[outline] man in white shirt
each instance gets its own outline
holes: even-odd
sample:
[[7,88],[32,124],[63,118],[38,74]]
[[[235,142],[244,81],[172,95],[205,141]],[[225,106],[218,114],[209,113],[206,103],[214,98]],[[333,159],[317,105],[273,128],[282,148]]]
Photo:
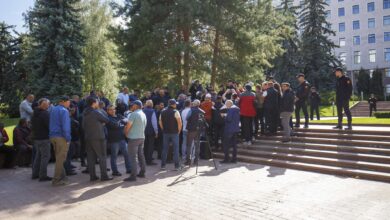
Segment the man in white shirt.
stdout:
[[186,158],[187,139],[187,135],[188,131],[186,127],[187,125],[187,118],[189,111],[190,113],[191,107],[191,100],[187,99],[186,101],[185,99],[184,106],[185,108],[183,109],[181,113],[181,117],[183,122],[183,127],[182,134],[183,132],[182,150],[182,157],[184,161]]
[[20,119],[25,118],[28,122],[31,121],[31,118],[33,114],[32,104],[34,100],[34,95],[30,94],[28,95],[27,95],[26,99],[22,101],[19,107],[20,115]]
[[128,87],[124,87],[122,91],[122,92],[119,93],[117,97],[117,101],[118,99],[122,102],[120,103],[124,103],[126,106],[127,108],[129,105],[129,89]]

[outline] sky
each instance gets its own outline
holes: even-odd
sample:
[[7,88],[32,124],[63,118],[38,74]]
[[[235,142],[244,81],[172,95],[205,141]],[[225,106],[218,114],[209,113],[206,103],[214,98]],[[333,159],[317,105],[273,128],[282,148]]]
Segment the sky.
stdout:
[[[6,24],[15,26],[15,30],[20,33],[25,32],[26,32],[26,28],[24,26],[25,22],[24,21],[23,13],[24,13],[29,9],[33,7],[35,0],[0,0],[0,22],[4,21]],[[120,2],[123,0],[116,0],[114,1]]]

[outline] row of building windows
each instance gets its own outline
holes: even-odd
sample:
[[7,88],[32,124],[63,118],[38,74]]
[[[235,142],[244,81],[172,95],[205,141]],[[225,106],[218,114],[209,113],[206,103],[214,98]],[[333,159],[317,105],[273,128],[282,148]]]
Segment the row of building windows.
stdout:
[[[353,30],[359,30],[360,28],[360,21],[358,20],[356,20],[352,22],[352,26]],[[383,16],[383,26],[390,26],[390,16]],[[375,28],[375,18],[369,18],[368,21],[368,28]],[[341,22],[340,24],[339,22],[339,32],[345,32],[346,28],[346,26],[345,22]]]
[[[361,62],[361,51],[354,51],[353,54],[353,63],[356,64],[360,64]],[[370,49],[368,55],[369,55],[368,58],[370,63],[375,63],[376,61],[376,50],[374,49]],[[384,57],[386,62],[390,62],[390,48],[385,48],[384,51]],[[347,57],[347,53],[345,52],[340,52],[339,57],[340,61],[345,65]]]
[[[369,44],[373,44],[376,43],[376,35],[374,34],[368,34],[368,42]],[[353,45],[360,45],[361,42],[360,37],[361,36],[353,36]],[[341,37],[340,39],[339,37],[339,46],[342,47],[346,45],[346,39],[345,37]],[[390,40],[390,32],[384,32],[384,42],[389,42]]]
[[[374,12],[375,10],[375,2],[371,2],[367,3],[367,12]],[[352,8],[352,14],[359,14],[360,12],[360,6],[358,5],[353,5]],[[390,0],[383,0],[383,9],[389,9],[390,7]],[[338,9],[338,16],[345,16],[345,8],[343,7],[339,8]]]

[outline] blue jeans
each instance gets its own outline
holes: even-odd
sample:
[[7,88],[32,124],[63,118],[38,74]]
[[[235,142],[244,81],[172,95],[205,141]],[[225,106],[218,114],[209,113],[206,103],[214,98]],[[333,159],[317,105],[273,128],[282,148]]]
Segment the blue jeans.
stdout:
[[172,134],[168,134],[164,133],[163,136],[163,145],[162,154],[161,167],[165,167],[166,165],[167,154],[168,154],[169,141],[172,141],[173,145],[174,161],[176,169],[177,168],[180,166],[179,161],[179,135],[178,133]]
[[125,140],[123,140],[123,141],[111,143],[109,143],[111,150],[111,155],[110,159],[111,167],[113,173],[118,173],[117,162],[117,158],[119,150],[120,151],[124,157],[126,170],[128,172],[132,171],[131,170],[131,164],[129,158],[128,150],[127,148],[127,144]]

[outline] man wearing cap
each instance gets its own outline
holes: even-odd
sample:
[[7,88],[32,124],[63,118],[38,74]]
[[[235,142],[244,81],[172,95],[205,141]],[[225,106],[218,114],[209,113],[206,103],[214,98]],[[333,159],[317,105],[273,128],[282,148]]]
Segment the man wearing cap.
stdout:
[[307,109],[307,104],[306,102],[308,98],[310,89],[309,83],[305,80],[305,75],[301,73],[297,75],[297,79],[299,83],[299,85],[296,90],[296,101],[295,105],[296,107],[295,111],[296,121],[295,127],[299,128],[300,126],[300,112],[302,108],[304,115],[305,119],[305,123],[304,128],[308,128],[309,121],[309,117]]
[[309,98],[310,102],[310,120],[313,120],[314,116],[314,111],[316,114],[317,120],[320,120],[319,107],[319,106],[321,99],[319,93],[317,92],[315,86],[311,87],[311,90]]
[[52,186],[66,185],[67,182],[65,174],[64,163],[66,158],[70,143],[71,139],[71,124],[69,112],[67,109],[70,105],[70,100],[68,96],[63,96],[59,98],[59,102],[57,106],[53,107],[50,113],[49,132],[49,137],[54,149],[55,157],[56,159],[54,176],[52,180]]
[[172,141],[174,150],[174,156],[175,170],[180,170],[179,153],[179,135],[181,131],[182,127],[182,122],[179,111],[176,110],[177,103],[175,99],[170,99],[168,103],[168,108],[162,111],[159,119],[159,123],[163,133],[163,147],[162,152],[161,169],[164,170],[166,169],[166,163],[168,148],[169,141]]
[[200,107],[199,109],[200,103],[201,102],[197,99],[193,101],[191,110],[189,112],[186,117],[187,121],[186,128],[188,130],[187,139],[186,152],[188,152],[186,156],[186,165],[191,165],[191,161],[190,156],[192,151],[191,149],[193,141],[195,144],[195,160],[194,162],[196,165],[199,159],[200,147],[199,139],[200,141],[200,126],[199,121],[201,117],[205,117],[205,113]]
[[349,107],[349,101],[351,97],[352,93],[352,83],[349,77],[345,76],[342,68],[338,67],[337,67],[335,71],[335,74],[337,78],[336,87],[336,103],[338,119],[338,125],[333,129],[342,129],[343,109],[347,117],[348,125],[348,127],[344,130],[352,130],[352,118],[351,113]]
[[[124,132],[128,139],[128,150],[131,163],[131,176],[123,180],[127,181],[136,181],[136,177],[145,178],[146,163],[144,153],[145,129],[147,125],[147,119],[145,114],[142,110],[142,103],[139,99],[131,103],[131,109],[132,113],[128,116],[128,122],[124,130]],[[141,170],[138,174],[137,156],[138,160]]]
[[250,84],[246,84],[245,87],[246,91],[241,94],[240,95],[239,103],[240,113],[242,120],[242,125],[241,127],[244,140],[247,145],[251,145],[252,138],[253,134],[253,124],[254,118],[256,115],[255,102],[256,94],[252,92],[252,88]]

